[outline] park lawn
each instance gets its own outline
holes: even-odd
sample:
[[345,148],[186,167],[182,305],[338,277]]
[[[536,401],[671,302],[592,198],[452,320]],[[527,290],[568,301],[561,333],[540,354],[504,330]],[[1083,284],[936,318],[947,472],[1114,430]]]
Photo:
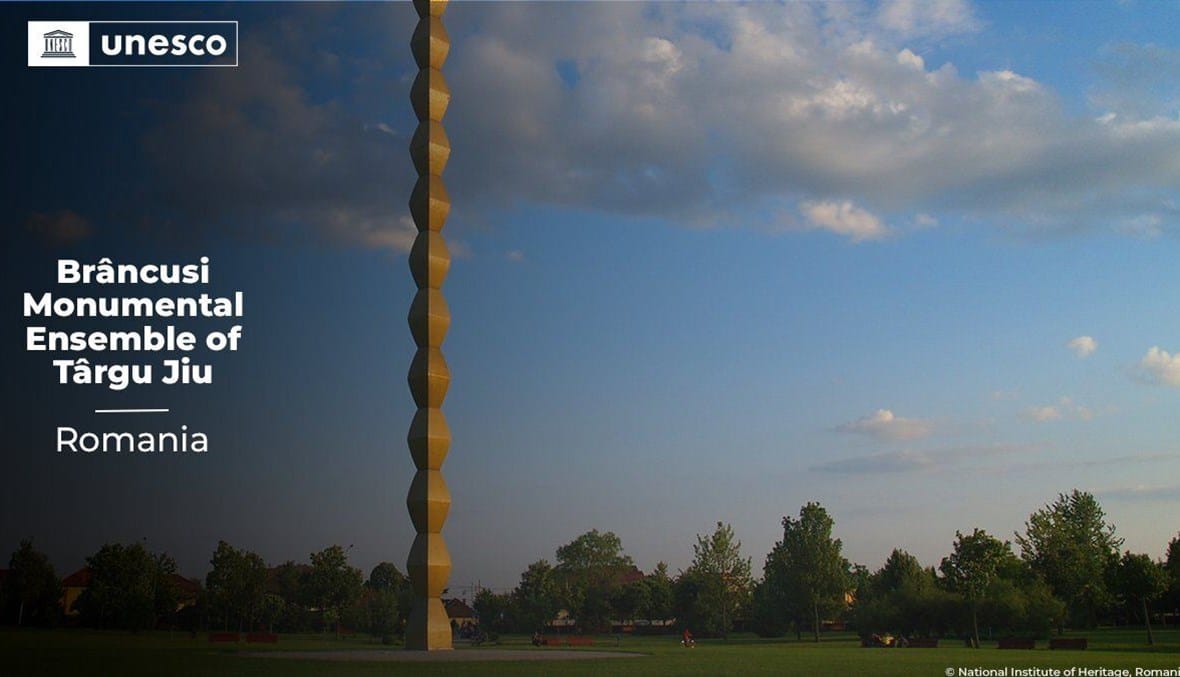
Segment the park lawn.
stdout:
[[[1086,633],[1092,647],[1085,651],[1002,651],[992,648],[973,650],[957,646],[934,649],[862,649],[851,635],[826,636],[820,644],[790,640],[760,640],[746,635],[728,640],[701,640],[695,649],[683,649],[673,637],[625,637],[618,640],[611,636],[596,638],[594,650],[615,650],[640,653],[641,657],[580,661],[431,663],[313,661],[243,656],[244,652],[379,649],[383,646],[365,638],[338,640],[328,635],[283,636],[278,646],[239,645],[231,648],[206,642],[204,634],[195,640],[184,634],[152,633],[138,634],[68,630],[49,631],[0,629],[0,674],[5,675],[316,675],[652,675],[799,674],[812,675],[944,675],[947,668],[1127,668],[1159,668],[1180,670],[1180,629],[1157,631],[1157,647],[1147,648],[1142,630],[1103,630]],[[526,637],[506,637],[499,647],[545,651],[531,648]]]

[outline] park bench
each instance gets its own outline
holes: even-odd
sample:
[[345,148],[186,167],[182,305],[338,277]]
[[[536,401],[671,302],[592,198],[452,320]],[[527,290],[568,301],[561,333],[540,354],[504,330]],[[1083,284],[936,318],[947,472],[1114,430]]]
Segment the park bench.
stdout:
[[566,642],[568,646],[590,646],[594,643],[592,637],[582,636],[571,636],[567,638]]
[[209,642],[228,642],[237,643],[240,639],[240,634],[236,632],[211,632],[209,635]]
[[1088,642],[1087,638],[1054,638],[1050,640],[1049,647],[1052,651],[1060,649],[1067,650],[1085,650],[1088,646]]
[[247,643],[278,643],[278,636],[276,633],[264,632],[252,632],[247,634],[245,639]]
[[939,638],[912,638],[908,640],[907,648],[937,648],[939,643]]
[[1035,648],[1035,639],[1023,638],[1004,638],[998,640],[998,649],[1030,650]]

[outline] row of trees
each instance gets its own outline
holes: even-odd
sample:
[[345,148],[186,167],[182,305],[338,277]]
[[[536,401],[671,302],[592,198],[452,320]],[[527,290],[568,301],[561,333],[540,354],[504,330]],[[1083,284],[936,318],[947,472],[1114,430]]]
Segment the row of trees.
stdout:
[[258,554],[235,548],[222,540],[214,552],[199,606],[204,626],[238,630],[261,628],[289,632],[348,628],[367,632],[388,642],[402,632],[412,603],[412,593],[407,577],[390,562],[381,562],[373,568],[366,581],[360,569],[349,566],[346,548],[336,545],[311,553],[307,564],[288,561],[270,569]]
[[966,635],[978,647],[981,625],[996,633],[1046,636],[1053,628],[1094,628],[1100,621],[1113,623],[1139,621],[1147,626],[1148,643],[1153,643],[1150,622],[1153,604],[1174,610],[1180,603],[1180,536],[1170,541],[1165,562],[1157,562],[1146,554],[1120,552],[1123,542],[1093,495],[1075,490],[1033,513],[1016,539],[1019,557],[1009,543],[976,528],[970,533],[957,532],[951,551],[936,567],[923,568],[913,556],[898,548],[875,573],[849,563],[840,556],[840,541],[831,537],[832,521],[817,503],[803,507],[798,520],[784,518],[784,538],[768,556],[764,580],[755,590],[752,611],[756,629],[766,634],[779,633],[788,619],[799,629],[803,612],[812,611],[811,626],[818,633],[820,613],[836,618],[844,604],[847,618],[864,634],[876,631],[909,636]]
[[560,610],[566,610],[585,631],[605,630],[614,621],[675,619],[677,625],[705,635],[722,636],[740,625],[766,636],[808,632],[817,640],[824,620],[848,621],[862,633],[887,632],[903,636],[965,636],[978,645],[982,628],[993,634],[1047,635],[1054,629],[1093,627],[1099,623],[1147,623],[1149,643],[1151,612],[1180,607],[1180,535],[1169,544],[1164,563],[1144,554],[1120,552],[1123,543],[1093,495],[1075,490],[1032,514],[1013,545],[980,529],[957,533],[950,553],[935,567],[924,567],[906,551],[895,549],[877,572],[849,562],[842,554],[842,542],[833,536],[834,521],[819,503],[807,503],[797,515],[782,519],[783,535],[766,557],[761,578],[756,581],[729,524],[718,523],[712,535],[698,536],[691,565],[673,578],[663,562],[646,576],[637,571],[614,533],[590,531],[557,550],[556,566],[543,559],[528,566],[515,590],[508,593],[480,592],[475,607],[495,631],[537,631]]
[[[925,567],[903,550],[894,550],[877,572],[849,562],[842,554],[842,542],[833,536],[834,521],[818,502],[782,519],[783,535],[766,557],[760,578],[756,580],[730,525],[718,522],[712,534],[698,536],[690,566],[673,577],[664,562],[646,574],[638,570],[615,533],[593,530],[556,549],[555,564],[543,559],[529,565],[511,593],[480,592],[474,602],[484,627],[493,632],[534,632],[564,612],[586,632],[607,631],[614,622],[669,621],[703,635],[723,636],[739,626],[766,636],[810,632],[817,641],[824,620],[848,621],[864,634],[883,631],[905,636],[968,636],[977,644],[983,628],[993,633],[1046,635],[1054,628],[1090,628],[1101,622],[1141,622],[1149,625],[1153,610],[1180,608],[1180,536],[1170,542],[1164,563],[1143,554],[1120,552],[1123,543],[1093,495],[1075,490],[1030,515],[1014,546],[979,529],[957,533],[950,552],[937,566]],[[348,565],[346,549],[335,545],[310,555],[308,563],[286,562],[270,569],[257,554],[219,542],[197,601],[180,613],[175,562],[165,554],[152,554],[141,544],[104,546],[87,560],[91,582],[74,606],[83,622],[96,627],[145,629],[164,621],[187,627],[297,631],[348,626],[388,639],[402,630],[412,598],[406,577],[387,561],[374,568],[366,581],[359,570]],[[57,617],[62,586],[47,559],[25,540],[13,555],[0,597],[5,622],[51,624]]]
[[712,534],[697,536],[691,565],[673,578],[666,563],[660,561],[652,571],[644,575],[623,552],[621,541],[615,533],[593,530],[556,549],[556,564],[543,559],[529,565],[516,588],[504,594],[482,589],[475,598],[475,608],[484,624],[494,632],[531,632],[541,630],[561,612],[567,612],[582,632],[608,631],[614,623],[635,625],[636,620],[654,622],[646,627],[666,630],[671,622],[705,636],[723,636],[748,619],[752,593],[756,590],[751,559],[741,555],[741,546],[730,525],[718,522]]
[[[107,544],[86,560],[91,574],[87,589],[73,602],[73,609],[91,626],[138,630],[153,627],[158,619],[176,612],[177,592],[172,578],[176,572],[176,562],[167,555],[150,553],[141,542],[129,545]],[[62,583],[45,554],[35,549],[31,540],[23,540],[9,560],[9,567],[0,590],[0,620],[21,625],[51,626],[59,623],[65,611],[61,606],[64,590]]]
[[179,578],[175,561],[165,553],[152,553],[142,543],[105,545],[86,560],[88,574],[85,589],[69,609],[62,609],[63,586],[47,557],[26,540],[13,553],[0,595],[0,620],[21,625],[51,626],[61,621],[64,612],[76,612],[78,623],[90,627],[138,631],[161,626],[234,630],[272,629],[291,632],[346,627],[366,631],[390,641],[402,629],[412,601],[408,579],[391,563],[383,562],[375,566],[366,582],[360,570],[348,565],[346,550],[337,544],[310,554],[308,564],[291,561],[269,568],[260,555],[220,541],[210,560],[211,568],[202,585]]
[[[365,590],[365,580],[360,570],[349,566],[344,548],[334,545],[309,555],[310,564],[298,564],[290,560],[271,569],[257,553],[240,550],[221,540],[211,559],[212,568],[205,580],[204,601],[211,625],[240,630],[259,627],[293,629],[307,629],[315,622],[326,628],[340,625],[347,610],[350,620],[357,618],[356,606]],[[382,583],[390,577],[384,571],[393,565],[384,563],[374,570]],[[370,581],[370,588],[383,590],[385,585]],[[404,578],[396,569],[398,586]]]
[[594,530],[557,549],[556,566],[543,559],[529,565],[521,575],[519,584],[510,594],[498,594],[486,589],[477,592],[473,605],[483,624],[491,632],[519,631],[528,632],[541,628],[563,610],[576,617],[587,627],[602,628],[616,615],[661,615],[670,607],[670,590],[666,567],[659,567],[649,576],[638,575],[632,559],[622,553],[621,541],[614,533]]

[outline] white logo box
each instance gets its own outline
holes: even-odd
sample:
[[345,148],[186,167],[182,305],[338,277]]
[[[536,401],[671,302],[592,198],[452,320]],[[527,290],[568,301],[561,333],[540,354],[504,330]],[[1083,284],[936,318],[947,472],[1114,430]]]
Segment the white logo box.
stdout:
[[[160,21],[140,20],[68,21],[27,21],[27,67],[225,67],[238,67],[238,21],[218,20],[164,20]],[[90,64],[90,24],[174,24],[179,25],[228,24],[234,24],[233,44],[235,57],[233,63],[183,64],[164,63],[152,64]],[[61,30],[71,35],[73,57],[47,54],[45,34]]]
[[[74,67],[89,66],[89,21],[28,21],[28,67]],[[71,41],[73,57],[45,56],[46,46],[45,34],[55,31],[63,31],[72,35]]]

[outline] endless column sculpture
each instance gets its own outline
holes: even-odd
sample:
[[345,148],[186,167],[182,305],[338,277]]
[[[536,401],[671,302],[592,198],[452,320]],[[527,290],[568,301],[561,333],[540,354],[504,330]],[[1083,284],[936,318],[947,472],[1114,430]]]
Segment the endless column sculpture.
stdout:
[[441,408],[451,379],[441,348],[451,318],[441,287],[450,265],[450,256],[441,232],[450,209],[450,201],[441,176],[450,154],[449,142],[441,122],[451,97],[441,69],[449,50],[449,39],[442,22],[446,0],[413,0],[420,19],[411,39],[411,47],[419,72],[411,88],[411,102],[419,123],[410,143],[410,153],[418,175],[409,203],[411,214],[418,231],[409,256],[410,269],[418,288],[409,313],[409,324],[417,349],[409,370],[408,381],[417,409],[408,434],[408,444],[417,470],[407,497],[407,507],[417,533],[406,564],[415,597],[406,632],[405,648],[419,650],[452,649],[451,625],[441,599],[452,565],[441,531],[452,501],[441,471],[450,443],[450,433]]

